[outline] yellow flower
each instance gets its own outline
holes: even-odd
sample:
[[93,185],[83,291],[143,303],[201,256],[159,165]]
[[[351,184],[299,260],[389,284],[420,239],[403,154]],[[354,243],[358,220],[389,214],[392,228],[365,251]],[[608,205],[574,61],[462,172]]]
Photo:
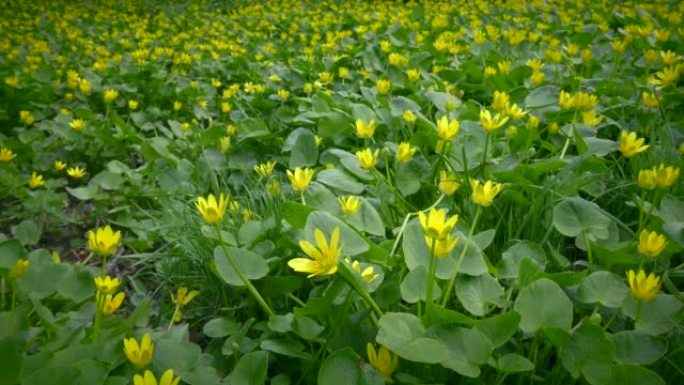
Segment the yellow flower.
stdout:
[[566,92],[561,90],[559,96],[559,102],[558,102],[561,107],[561,109],[568,109],[574,107],[575,101],[574,102],[574,97],[570,94]]
[[219,143],[220,150],[222,153],[226,153],[230,148],[231,144],[231,139],[229,136],[225,136],[225,137],[220,138]]
[[140,345],[135,338],[124,338],[124,352],[130,362],[139,369],[146,367],[152,360],[154,350],[154,346],[149,333],[145,333],[141,340]]
[[368,124],[361,119],[357,119],[355,123],[356,131],[356,136],[359,138],[372,138],[374,134],[376,127],[376,122],[372,119]]
[[537,116],[533,115],[529,115],[528,120],[526,126],[527,129],[531,130],[535,130],[538,128],[540,121],[540,120]]
[[544,65],[542,61],[539,59],[538,59],[534,58],[536,59],[531,59],[527,60],[526,65],[528,66],[535,72],[541,71],[541,69]]
[[480,123],[483,129],[485,129],[488,133],[492,133],[502,127],[509,119],[509,117],[502,115],[498,113],[492,118],[491,114],[488,110],[484,109],[480,111]]
[[485,78],[490,77],[496,75],[497,71],[497,69],[493,67],[489,66],[486,66],[484,70],[484,76]]
[[593,128],[595,127],[602,122],[603,118],[602,116],[598,114],[595,110],[588,110],[590,111],[585,111],[581,112],[582,116],[582,123],[588,127]]
[[391,84],[390,80],[384,79],[378,79],[376,82],[376,87],[378,95],[385,95],[390,92]]
[[519,119],[523,117],[527,114],[527,111],[525,111],[516,104],[507,104],[505,108],[507,116],[513,119]]
[[51,258],[55,264],[60,264],[61,262],[61,257],[57,251],[53,250],[51,253]]
[[35,118],[31,112],[29,111],[22,110],[19,115],[20,119],[21,122],[27,126],[32,124],[35,122]]
[[447,141],[451,140],[455,136],[456,136],[460,129],[460,125],[459,121],[455,119],[450,121],[446,115],[443,115],[437,122],[437,131],[438,135],[442,140]]
[[420,79],[421,74],[419,70],[414,68],[410,69],[409,68],[406,72],[407,76],[408,77],[410,81],[414,82]]
[[655,231],[649,232],[646,230],[642,230],[639,237],[638,251],[643,255],[649,257],[656,257],[664,250],[667,245],[666,239],[664,235],[656,233]]
[[650,190],[655,189],[657,185],[656,182],[656,172],[652,169],[645,169],[639,171],[637,183],[639,187],[645,189]]
[[360,262],[356,261],[352,261],[348,258],[344,261],[351,264],[352,269],[361,275],[362,279],[366,282],[369,283],[379,276],[376,274],[372,266],[368,266],[362,271]]
[[79,118],[80,119],[74,119],[69,122],[69,125],[73,130],[78,131],[82,131],[85,127],[86,124],[84,120]]
[[136,100],[131,99],[131,100],[128,101],[128,106],[130,110],[136,110],[139,106],[139,102]]
[[342,212],[346,215],[352,215],[356,213],[360,209],[361,205],[361,201],[357,197],[353,196],[347,196],[345,197],[338,197],[338,201],[340,205]]
[[55,171],[60,171],[66,168],[67,164],[59,160],[55,160],[53,164]]
[[577,92],[572,98],[574,107],[580,110],[585,111],[591,110],[595,108],[598,103],[598,100],[596,95],[589,94],[584,92]]
[[511,72],[511,62],[507,60],[506,61],[502,61],[497,63],[497,65],[499,72],[503,74],[507,74]]
[[221,193],[218,200],[216,198],[213,194],[209,194],[206,198],[199,196],[195,204],[204,221],[208,223],[217,223],[221,222],[228,205],[228,199]]
[[308,187],[314,175],[314,170],[307,168],[302,168],[296,167],[294,172],[287,170],[286,174],[291,183],[293,190],[299,192],[304,192]]
[[453,172],[449,172],[442,170],[440,173],[440,177],[438,185],[439,191],[446,195],[452,195],[456,191],[457,191],[460,186],[457,175]]
[[385,347],[381,345],[377,352],[372,344],[368,342],[367,347],[367,354],[369,362],[375,369],[385,377],[389,379],[396,368],[398,364],[398,357],[392,353]]
[[178,111],[182,108],[183,104],[182,102],[178,101],[174,101],[173,108],[174,111]]
[[557,122],[554,122],[550,124],[548,128],[548,132],[553,135],[557,134],[559,132],[560,128]]
[[412,147],[410,143],[406,142],[403,142],[398,145],[397,150],[396,157],[398,162],[403,163],[410,161],[414,155],[417,150],[417,147]]
[[44,185],[46,183],[45,182],[42,175],[38,174],[34,171],[31,176],[29,180],[28,184],[31,189],[36,189]]
[[91,83],[87,80],[85,79],[81,79],[78,85],[80,92],[84,94],[84,95],[88,95],[91,93],[92,87]]
[[671,84],[676,84],[678,80],[679,76],[679,69],[675,66],[668,66],[670,67],[665,67],[662,71],[658,72],[648,80],[649,83],[660,87],[665,87]]
[[112,279],[110,276],[105,276],[103,277],[95,277],[94,280],[98,291],[102,294],[111,294],[115,293],[117,289],[120,285],[121,281],[116,277]]
[[633,132],[622,131],[620,135],[618,146],[619,151],[626,157],[629,158],[634,156],[648,149],[649,145],[644,145],[645,139],[643,138],[637,138],[637,134]]
[[431,208],[427,215],[422,211],[419,212],[419,220],[425,236],[436,239],[446,239],[456,225],[459,218],[458,215],[454,215],[447,219],[446,217],[447,209],[439,209]]
[[17,259],[15,263],[13,265],[10,271],[10,277],[15,278],[22,278],[24,275],[29,266],[30,262],[29,260],[21,259]]
[[538,85],[544,82],[545,78],[545,73],[541,71],[533,71],[532,75],[530,77],[530,82],[535,85]]
[[494,91],[494,94],[492,104],[491,103],[492,108],[498,111],[502,111],[506,109],[510,101],[510,97],[508,93],[504,92]]
[[112,102],[119,96],[119,92],[117,90],[113,89],[106,89],[103,95],[103,101],[107,104],[108,104]]
[[125,297],[125,293],[121,292],[114,296],[110,294],[107,295],[102,299],[100,311],[105,315],[110,315],[114,313],[121,305]]
[[347,77],[349,74],[349,69],[345,67],[339,67],[338,70],[338,76],[341,78],[347,78]]
[[356,157],[361,167],[366,170],[370,170],[374,168],[377,162],[378,156],[380,151],[376,149],[373,153],[370,148],[366,148],[366,149],[356,152]]
[[176,377],[174,380],[174,374],[173,369],[169,369],[164,372],[160,378],[158,383],[153,373],[148,370],[145,370],[144,377],[138,374],[134,375],[133,380],[133,385],[177,385],[180,381],[180,377]]
[[660,54],[663,60],[663,62],[666,66],[670,66],[673,65],[679,61],[680,57],[674,52],[669,50],[667,51],[661,51]]
[[684,142],[680,144],[679,149],[679,153],[680,155],[684,155]]
[[244,208],[243,211],[243,220],[246,222],[250,221],[252,217],[252,213],[248,208]]
[[267,161],[269,162],[264,163],[254,166],[254,171],[260,176],[264,178],[270,176],[277,162],[273,161]]
[[582,51],[580,56],[583,62],[586,63],[590,61],[592,57],[592,51],[590,48],[586,48],[583,50]]
[[447,234],[444,239],[436,239],[425,235],[425,239],[428,249],[434,252],[434,256],[440,258],[448,255],[453,249],[457,244],[460,238],[454,238],[451,234]]
[[279,195],[280,193],[280,182],[276,179],[275,179],[271,181],[266,185],[266,189],[268,193],[271,197],[275,197]]
[[502,184],[487,180],[483,185],[480,181],[471,178],[470,182],[472,190],[472,194],[471,198],[475,204],[483,207],[487,207],[492,205],[493,201],[497,195],[501,192],[504,187]]
[[85,176],[86,174],[85,169],[82,168],[78,166],[67,169],[67,174],[71,177],[75,179],[79,179]]
[[17,76],[11,76],[5,78],[5,84],[11,87],[15,87],[18,85],[19,81],[19,77]]
[[302,250],[311,258],[295,258],[288,261],[288,266],[298,272],[309,273],[308,278],[319,275],[330,275],[336,273],[339,258],[343,249],[339,244],[340,234],[340,230],[337,226],[332,232],[329,243],[322,231],[317,228],[314,231],[314,236],[317,246],[316,248],[309,242],[305,240],[300,240],[299,245]]
[[644,92],[642,94],[642,100],[645,107],[650,109],[654,109],[656,108],[660,105],[658,96],[654,93]]
[[666,168],[664,164],[660,164],[657,168],[655,167],[653,168],[654,178],[655,182],[660,189],[665,189],[673,185],[679,176],[680,170],[678,167],[668,166]]
[[632,270],[627,271],[627,276],[630,290],[633,296],[639,300],[646,301],[652,300],[658,292],[661,284],[660,277],[657,277],[654,273],[650,273],[647,277],[643,269],[640,269],[638,273],[636,273]]
[[8,162],[15,158],[16,154],[13,153],[12,150],[5,147],[0,147],[0,161],[3,162]]
[[109,256],[114,254],[118,248],[121,240],[121,232],[119,231],[114,232],[111,227],[108,225],[103,228],[98,228],[94,231],[92,230],[88,231],[88,246],[91,251],[100,256]]
[[277,94],[278,98],[282,101],[286,101],[289,97],[290,93],[288,90],[280,89],[277,92]]

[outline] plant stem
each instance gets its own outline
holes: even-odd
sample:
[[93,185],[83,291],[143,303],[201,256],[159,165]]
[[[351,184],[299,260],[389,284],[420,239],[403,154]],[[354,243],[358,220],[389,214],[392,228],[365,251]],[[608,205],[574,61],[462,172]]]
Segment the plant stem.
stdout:
[[433,301],[433,288],[434,278],[436,267],[436,263],[435,248],[437,243],[437,239],[431,238],[432,243],[430,249],[430,260],[428,274],[427,278],[426,297],[425,315],[427,320],[432,309]]
[[93,341],[97,341],[101,325],[102,319],[102,314],[101,310],[102,306],[101,302],[104,300],[104,294],[101,294],[99,290],[96,293],[96,314],[93,329]]
[[169,324],[167,328],[167,331],[171,329],[174,323],[176,316],[177,315],[180,308],[180,305],[176,305],[174,312],[170,320]]
[[[247,288],[252,296],[256,299],[259,304],[269,317],[274,315],[274,313],[267,303],[265,301],[258,291],[251,282],[243,273],[239,268],[232,255],[228,252],[228,248],[227,248],[222,236],[218,223],[216,226],[216,230],[219,241],[223,249],[225,255],[229,263],[239,277],[243,283]],[[303,193],[302,196],[303,199]]]
[[445,307],[450,295],[450,294],[453,289],[456,278],[461,265],[464,258],[469,247],[471,240],[482,210],[478,205],[475,216],[470,228],[466,242],[458,259],[455,265],[454,271],[442,296],[441,305]]

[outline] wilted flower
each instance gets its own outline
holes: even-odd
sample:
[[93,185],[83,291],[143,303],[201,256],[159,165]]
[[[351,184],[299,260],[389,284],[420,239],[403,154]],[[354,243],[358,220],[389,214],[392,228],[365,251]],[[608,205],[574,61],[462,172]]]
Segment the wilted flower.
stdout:
[[271,175],[272,172],[277,162],[273,161],[268,161],[268,162],[257,165],[254,166],[254,171],[260,176],[264,178],[266,178]]

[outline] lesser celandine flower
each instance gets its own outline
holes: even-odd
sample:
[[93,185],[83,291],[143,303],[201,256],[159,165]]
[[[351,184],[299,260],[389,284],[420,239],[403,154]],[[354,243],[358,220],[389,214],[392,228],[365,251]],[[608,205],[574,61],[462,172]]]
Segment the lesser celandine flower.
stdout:
[[602,116],[598,114],[595,110],[590,110],[588,111],[583,111],[581,112],[583,124],[587,126],[588,127],[593,128],[595,127],[602,122],[603,118]]
[[183,104],[181,101],[174,101],[173,105],[173,109],[174,111],[178,111],[182,108]]
[[650,273],[647,277],[644,270],[640,269],[637,274],[632,270],[627,271],[627,275],[630,291],[635,298],[642,301],[650,301],[656,296],[660,288],[661,283],[660,278],[653,273]]
[[569,93],[562,90],[561,90],[559,94],[559,100],[558,102],[562,110],[563,109],[568,109],[574,107],[574,100],[573,96]]
[[340,230],[337,226],[332,232],[329,243],[322,231],[317,228],[314,231],[314,237],[317,245],[315,246],[305,240],[300,240],[299,244],[301,249],[306,253],[309,258],[295,258],[288,261],[288,266],[298,272],[309,273],[308,277],[327,275],[333,274],[337,272],[338,261],[343,248],[339,245],[340,235]]
[[398,364],[398,357],[392,353],[385,347],[381,345],[377,352],[372,344],[368,342],[367,347],[367,356],[370,364],[380,373],[386,378],[389,379],[395,370]]
[[419,220],[425,236],[436,239],[446,239],[456,225],[458,220],[458,215],[453,215],[447,219],[447,209],[439,209],[431,208],[427,215],[422,211],[419,212]]
[[660,105],[658,96],[654,93],[647,92],[643,92],[642,95],[642,99],[643,103],[646,108],[654,109],[659,107],[659,105]]
[[447,141],[451,140],[455,136],[456,136],[460,129],[460,125],[459,121],[455,119],[449,121],[448,116],[444,115],[439,119],[437,121],[437,133],[441,140]]
[[528,113],[516,104],[507,104],[505,108],[505,112],[507,116],[513,119],[519,119],[523,117]]
[[128,108],[133,111],[138,109],[137,108],[139,107],[139,102],[136,100],[132,99],[128,101]]
[[109,256],[115,253],[119,246],[121,239],[121,232],[119,231],[114,232],[111,227],[108,225],[103,228],[98,228],[94,231],[92,230],[88,231],[88,246],[91,251],[100,256]]
[[28,183],[30,189],[36,189],[43,186],[45,182],[42,175],[38,174],[34,171],[31,176]]
[[458,237],[454,238],[451,234],[447,234],[444,238],[440,239],[433,238],[429,236],[425,236],[425,241],[429,250],[434,254],[434,256],[439,258],[447,256],[454,248],[458,244],[459,239]]
[[266,186],[266,189],[268,193],[271,197],[275,197],[279,195],[280,193],[280,183],[277,179],[273,179],[275,180],[271,180]]
[[133,385],[177,385],[180,381],[180,377],[174,377],[173,369],[169,369],[163,373],[158,382],[155,376],[151,371],[147,370],[145,371],[144,376],[138,374],[134,375],[133,380]]
[[152,360],[154,350],[154,346],[149,333],[145,333],[139,343],[135,338],[124,338],[124,352],[130,362],[139,369],[146,367]]
[[115,295],[109,294],[103,297],[101,301],[100,307],[101,313],[107,316],[113,314],[120,307],[123,302],[125,298],[125,293],[121,292]]
[[370,170],[374,168],[377,162],[379,151],[377,148],[374,152],[369,148],[366,148],[366,149],[356,152],[356,157],[361,167],[366,170]]
[[403,120],[408,123],[411,124],[415,122],[417,118],[416,114],[413,111],[409,110],[405,110],[402,115]]
[[471,179],[470,182],[472,190],[472,194],[471,198],[475,204],[480,206],[485,207],[491,206],[495,198],[503,189],[504,185],[488,180],[483,185],[479,180]]
[[112,278],[109,276],[101,276],[93,278],[99,293],[104,294],[111,294],[115,293],[119,286],[120,286],[121,282],[118,277]]
[[377,93],[380,95],[385,95],[389,93],[391,87],[391,83],[390,80],[384,79],[379,79],[376,81],[376,85]]
[[439,180],[438,187],[441,193],[448,195],[452,195],[456,191],[457,191],[460,186],[456,173],[449,171],[441,170],[439,176]]
[[540,121],[540,120],[537,116],[533,115],[529,115],[526,125],[526,128],[530,130],[535,130],[538,128]]
[[29,260],[25,259],[17,259],[13,265],[9,273],[10,277],[17,279],[18,278],[22,278],[25,274],[26,270],[28,269],[30,262]]
[[177,305],[181,306],[185,306],[197,296],[201,293],[197,290],[193,290],[189,291],[187,287],[179,287],[175,296],[172,294],[172,302]]
[[397,150],[396,157],[398,162],[405,163],[411,160],[418,148],[412,146],[407,142],[403,142],[398,145]]
[[308,187],[314,175],[314,170],[307,168],[301,168],[297,167],[293,172],[289,170],[286,171],[287,176],[290,181],[293,190],[299,192],[304,192]]
[[654,175],[654,179],[656,184],[659,188],[664,189],[668,188],[674,184],[678,178],[680,171],[679,167],[668,166],[666,167],[663,163],[658,166],[653,168]]
[[629,158],[634,156],[648,149],[649,145],[644,145],[645,139],[643,138],[638,138],[636,133],[632,132],[622,131],[620,135],[618,146],[619,151],[626,157]]
[[494,110],[501,111],[505,110],[510,101],[510,97],[507,92],[494,91],[494,93],[493,100],[491,105]]
[[379,276],[376,274],[372,266],[368,266],[362,270],[361,265],[359,261],[352,261],[348,258],[344,260],[351,265],[352,269],[360,275],[365,282],[369,283]]
[[678,80],[679,76],[679,71],[678,66],[670,66],[665,68],[661,71],[657,72],[648,80],[649,84],[652,84],[659,87],[666,87],[672,84],[676,84]]
[[60,171],[64,169],[67,165],[66,163],[59,160],[55,160],[53,164],[55,171]]
[[69,122],[69,125],[73,130],[78,131],[82,131],[85,127],[86,124],[84,120],[79,118],[80,119],[74,119]]
[[86,173],[85,169],[80,167],[81,166],[77,166],[67,169],[67,173],[70,177],[74,179],[78,179],[83,178],[86,174]]
[[0,147],[0,162],[8,162],[15,158],[16,154],[13,153],[11,149],[4,147]]
[[355,123],[356,132],[356,136],[359,138],[368,139],[373,137],[376,127],[376,122],[372,119],[367,123],[361,119],[357,119]]
[[498,112],[493,118],[489,111],[485,109],[480,111],[480,123],[483,129],[489,133],[494,132],[500,128],[508,121],[509,117],[502,115]]
[[484,70],[484,76],[485,78],[490,77],[496,75],[497,71],[497,69],[491,66],[487,66]]
[[29,111],[22,110],[19,115],[20,121],[24,124],[28,126],[34,123],[35,122],[35,118],[31,112]]
[[638,249],[639,253],[647,257],[656,257],[660,255],[667,245],[667,242],[665,236],[654,231],[650,232],[646,230],[642,230],[639,237]]
[[657,188],[656,179],[656,174],[654,170],[650,169],[639,170],[637,183],[639,187],[643,189],[650,190]]
[[270,176],[277,162],[273,161],[268,161],[268,162],[257,165],[254,166],[254,171],[260,176],[264,178]]
[[421,74],[419,70],[414,68],[410,69],[409,68],[406,72],[407,76],[408,77],[410,81],[414,82],[418,80],[420,78]]
[[588,111],[593,109],[597,106],[598,102],[597,96],[595,95],[583,92],[577,92],[572,98],[574,107],[580,110],[584,111]]
[[107,104],[108,104],[114,101],[119,95],[119,94],[118,90],[112,89],[106,89],[103,95],[103,101]]
[[338,197],[338,201],[340,205],[342,212],[346,215],[352,215],[356,213],[360,209],[361,205],[361,201],[357,197],[353,196],[347,196],[345,197]]
[[228,206],[228,199],[221,193],[218,200],[216,198],[213,194],[209,194],[206,198],[202,197],[198,197],[195,205],[205,222],[212,224],[221,222],[225,214],[225,212]]

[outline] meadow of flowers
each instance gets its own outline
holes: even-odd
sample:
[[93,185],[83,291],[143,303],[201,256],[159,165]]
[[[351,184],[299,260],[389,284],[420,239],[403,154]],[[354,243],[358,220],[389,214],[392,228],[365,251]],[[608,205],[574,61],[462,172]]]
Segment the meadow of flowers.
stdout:
[[645,385],[684,384],[684,147],[684,3],[679,1],[537,0],[445,2],[383,1],[87,1],[7,1],[0,10],[0,385],[353,384],[536,384]]

